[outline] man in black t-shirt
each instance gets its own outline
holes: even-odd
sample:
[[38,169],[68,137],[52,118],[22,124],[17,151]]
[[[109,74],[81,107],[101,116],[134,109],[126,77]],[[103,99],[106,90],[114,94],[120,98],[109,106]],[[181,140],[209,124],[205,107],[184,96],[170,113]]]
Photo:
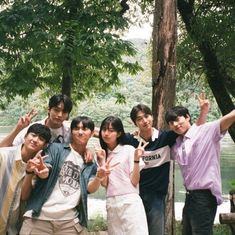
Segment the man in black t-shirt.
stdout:
[[137,148],[141,139],[144,143],[149,142],[145,149],[145,153],[143,157],[143,161],[145,162],[145,168],[141,171],[140,180],[140,195],[143,201],[147,217],[149,233],[151,235],[164,235],[165,218],[165,199],[167,192],[169,180],[170,156],[170,148],[174,143],[178,135],[171,131],[166,131],[158,130],[152,127],[153,123],[153,118],[152,113],[149,107],[143,104],[138,104],[132,108],[130,115],[131,119],[138,128],[140,132],[136,135],[126,134],[129,144]]

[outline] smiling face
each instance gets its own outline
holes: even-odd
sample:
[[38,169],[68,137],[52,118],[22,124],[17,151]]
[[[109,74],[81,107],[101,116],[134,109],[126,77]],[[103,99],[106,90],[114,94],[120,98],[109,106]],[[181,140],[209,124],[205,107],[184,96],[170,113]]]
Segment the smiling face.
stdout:
[[39,135],[32,132],[30,132],[25,136],[24,141],[24,143],[22,148],[22,152],[25,154],[21,154],[27,157],[22,159],[26,161],[33,156],[39,151],[46,147],[47,143],[45,139]]
[[176,133],[180,135],[184,135],[188,130],[191,126],[190,121],[190,117],[187,115],[186,117],[182,116],[177,116],[177,118],[173,121],[169,121],[169,128]]
[[56,106],[52,107],[53,108],[48,109],[48,117],[49,115],[48,121],[47,123],[48,127],[53,128],[60,128],[62,125],[63,121],[67,120],[69,116],[69,113],[64,111],[64,104],[65,103],[61,102]]
[[144,113],[145,112],[139,111],[138,111],[135,121],[136,126],[138,127],[140,131],[145,131],[150,130],[152,129],[153,119],[152,115]]

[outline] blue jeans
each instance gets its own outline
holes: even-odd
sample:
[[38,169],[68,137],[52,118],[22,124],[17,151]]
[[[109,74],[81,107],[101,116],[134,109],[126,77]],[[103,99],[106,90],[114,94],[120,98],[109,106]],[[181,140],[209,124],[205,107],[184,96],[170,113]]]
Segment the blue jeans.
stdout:
[[216,214],[217,206],[216,197],[211,194],[210,190],[195,190],[188,193],[187,191],[186,196],[185,205],[183,211],[183,224],[182,235],[212,235],[213,233],[213,227],[214,219]]
[[149,235],[164,235],[165,219],[165,199],[166,195],[161,195],[154,193],[143,193],[140,195],[143,201],[144,206],[147,218],[148,227],[149,231]]

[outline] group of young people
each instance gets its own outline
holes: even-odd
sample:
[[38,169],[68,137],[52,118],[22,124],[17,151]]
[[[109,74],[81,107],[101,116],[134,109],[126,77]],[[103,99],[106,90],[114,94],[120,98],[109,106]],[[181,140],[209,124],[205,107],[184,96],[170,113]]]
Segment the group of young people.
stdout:
[[96,149],[97,161],[93,161],[93,157],[87,146],[89,139],[94,135],[95,126],[91,118],[84,116],[75,117],[69,125],[68,119],[72,108],[72,102],[67,96],[59,94],[50,98],[48,108],[48,117],[41,121],[28,125],[36,113],[30,112],[19,120],[16,126],[12,131],[0,144],[0,189],[0,235],[10,234],[86,234],[86,230],[88,218],[87,211],[87,199],[88,193],[94,193],[102,184],[106,189],[106,199],[108,234],[113,235],[164,235],[165,217],[165,200],[168,188],[170,160],[175,159],[180,166],[186,191],[186,198],[183,213],[183,235],[207,235],[211,234],[217,206],[222,202],[221,182],[219,158],[220,154],[219,142],[227,130],[235,121],[235,109],[220,119],[213,122],[205,123],[209,107],[208,101],[203,97],[199,97],[201,111],[196,124],[192,124],[188,108],[177,106],[168,110],[165,117],[170,129],[169,131],[159,130],[153,127],[153,116],[150,108],[142,103],[133,107],[130,114],[131,119],[138,129],[137,133],[125,133],[122,122],[118,117],[110,116],[103,120],[99,129],[100,148]]

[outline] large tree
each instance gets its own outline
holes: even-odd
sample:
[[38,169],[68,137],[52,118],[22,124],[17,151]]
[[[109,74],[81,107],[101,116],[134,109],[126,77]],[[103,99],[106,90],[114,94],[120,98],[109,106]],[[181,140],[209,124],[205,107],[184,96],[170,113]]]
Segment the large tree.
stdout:
[[[155,0],[155,5],[153,25],[152,44],[152,87],[153,85],[152,94],[152,108],[154,119],[154,126],[158,128],[162,128],[166,127],[164,119],[165,114],[167,109],[173,106],[175,101],[176,75],[176,43],[177,39],[176,16],[176,1],[172,0]],[[166,230],[165,234],[171,234],[171,235],[175,233],[174,219],[174,162],[171,162],[170,173],[170,180],[168,193],[166,205]]]
[[10,100],[18,94],[25,97],[34,92],[35,88],[42,88],[47,92],[61,92],[70,96],[72,94],[77,100],[81,100],[86,96],[95,92],[107,90],[110,86],[119,84],[119,74],[123,72],[136,73],[140,67],[136,62],[131,63],[126,58],[135,54],[135,50],[130,42],[123,40],[117,32],[126,29],[129,25],[128,20],[123,14],[128,8],[125,1],[93,0],[38,0],[28,1],[24,0],[6,1],[1,0],[0,5],[0,70],[1,74],[0,81],[0,95]]
[[[223,115],[224,115],[234,109],[235,85],[235,43],[235,7],[234,0],[209,0],[205,1],[189,0],[178,0],[178,7],[182,21],[183,20],[187,34],[183,34],[179,55],[179,62],[185,66],[185,71],[200,74],[204,74],[207,82]],[[234,126],[228,131],[235,142],[235,126]]]

